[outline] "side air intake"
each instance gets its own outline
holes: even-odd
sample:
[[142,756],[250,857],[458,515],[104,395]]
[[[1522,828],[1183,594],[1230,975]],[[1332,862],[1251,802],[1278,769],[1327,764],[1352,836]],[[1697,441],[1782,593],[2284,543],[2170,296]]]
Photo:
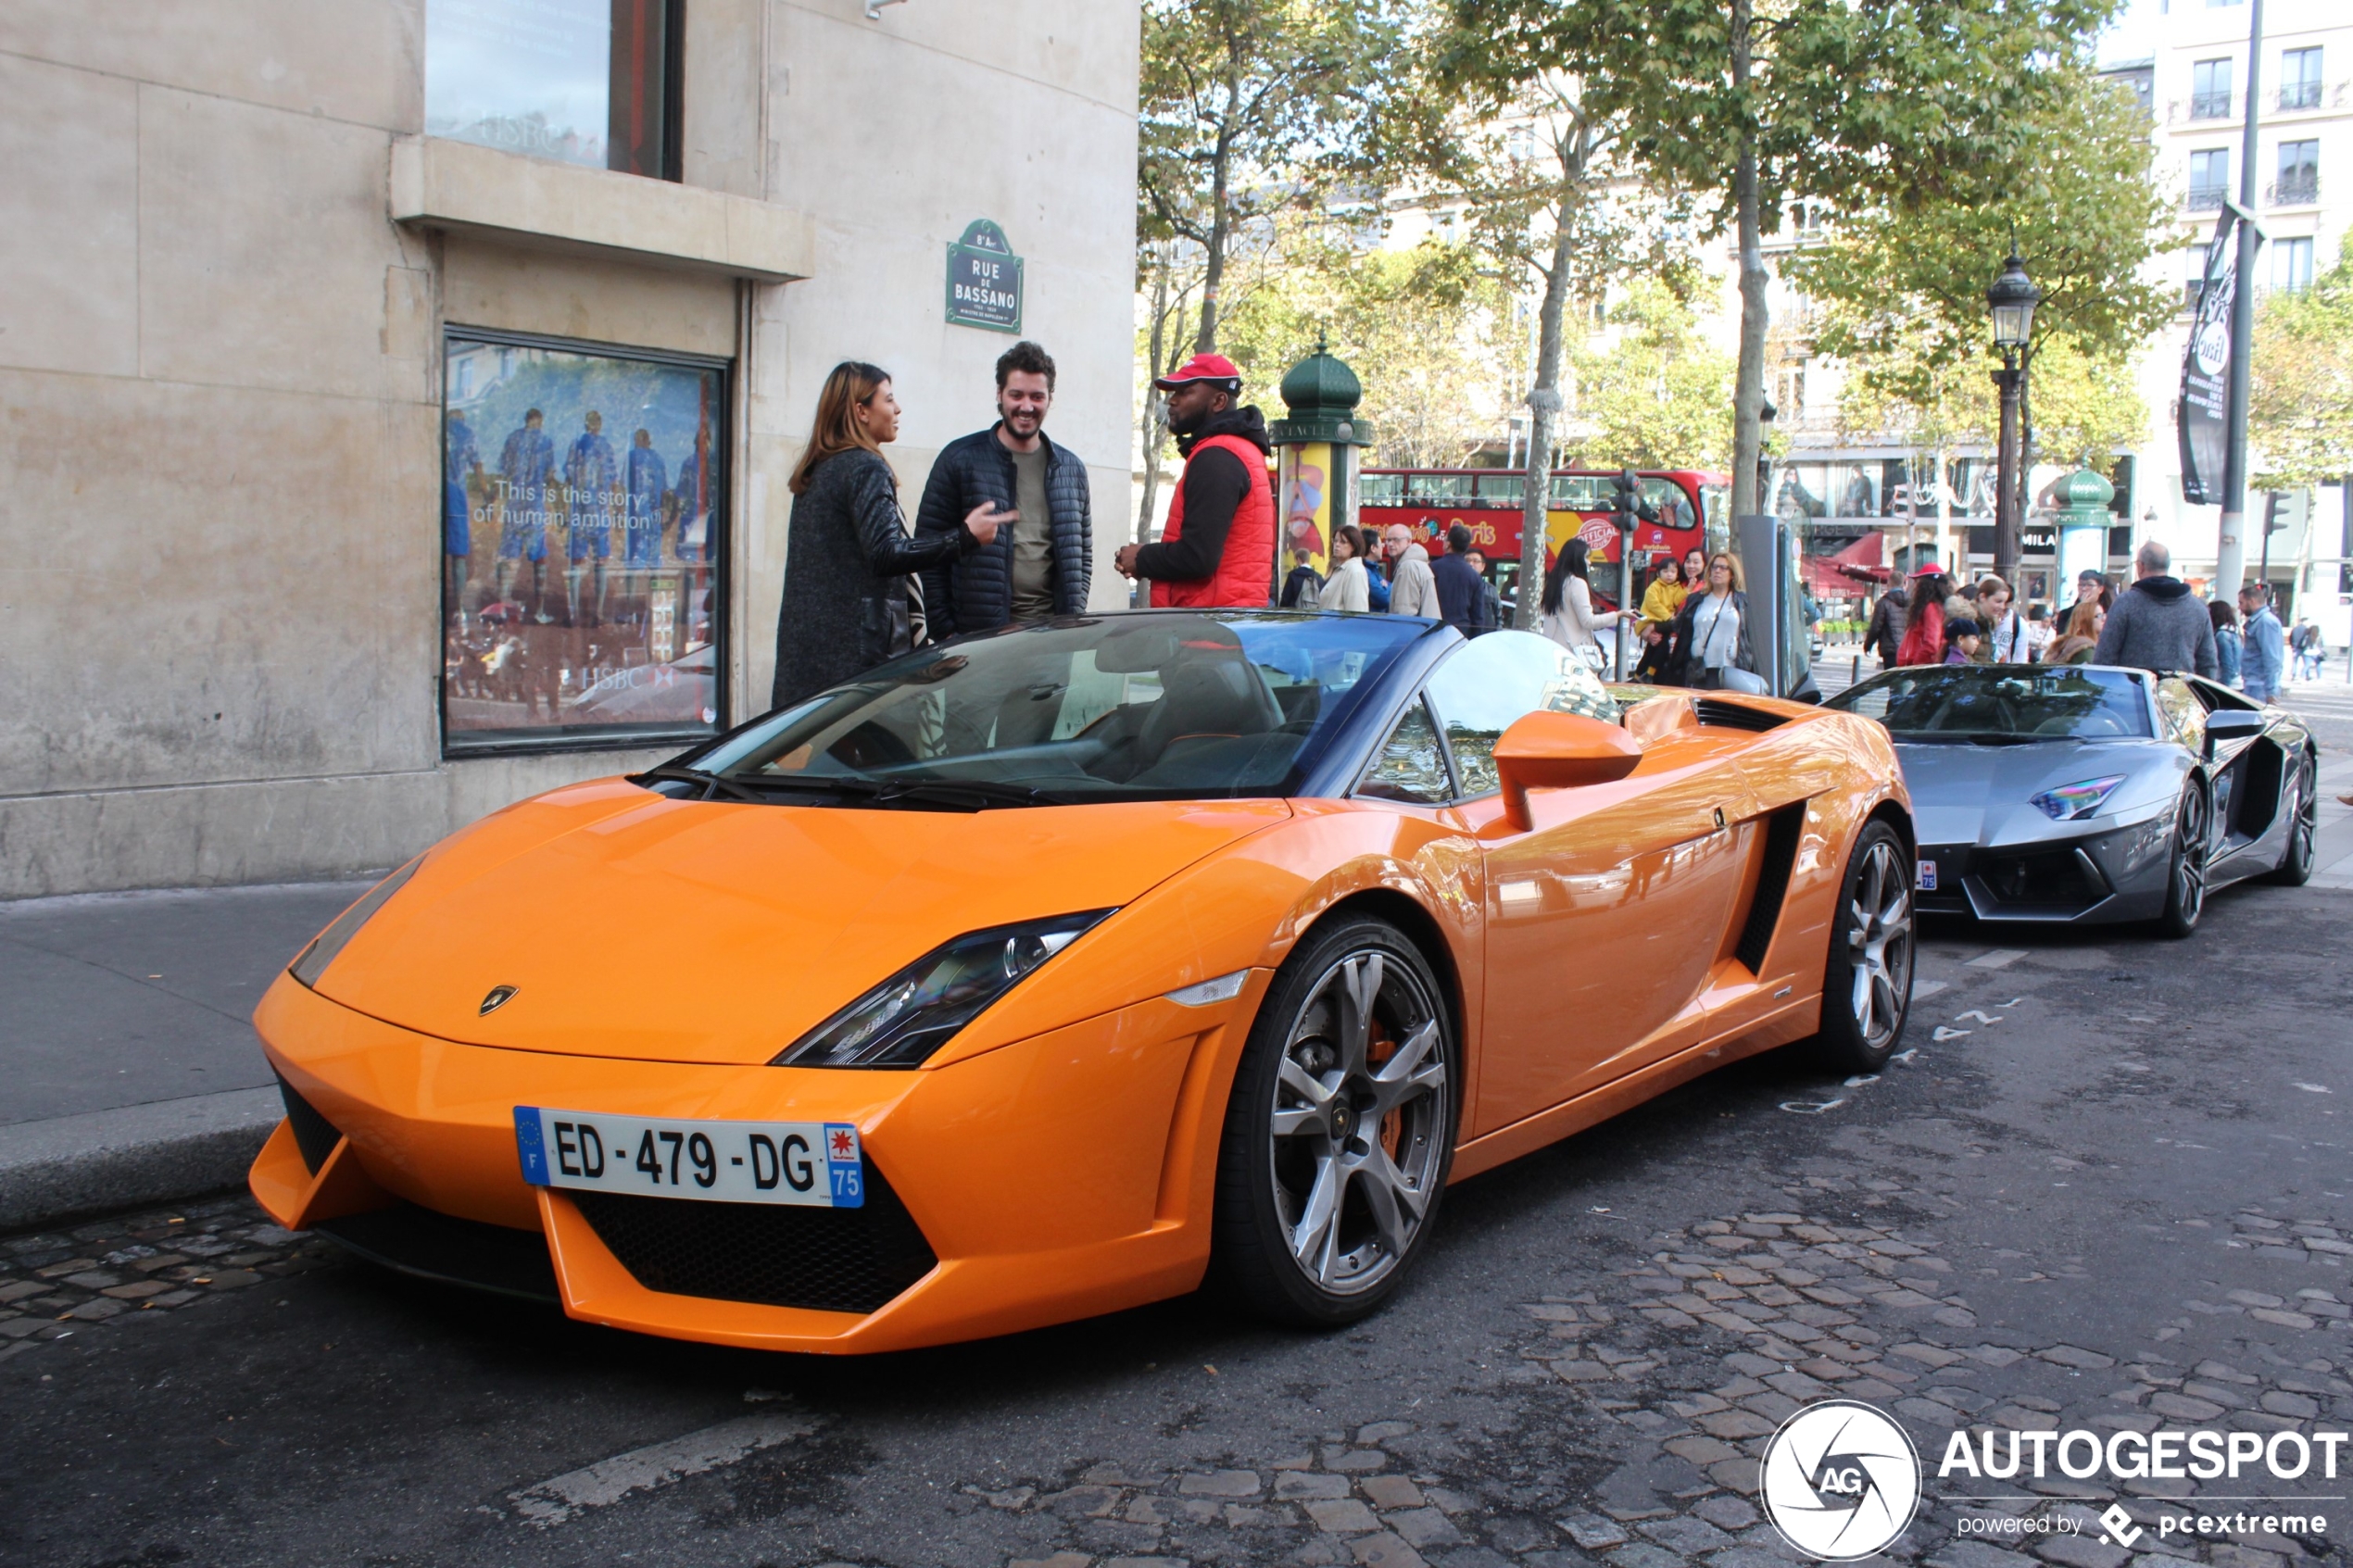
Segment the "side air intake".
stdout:
[[300,1153],[308,1170],[315,1177],[344,1135],[341,1131],[281,1076],[278,1081],[283,1105]]
[[1697,721],[1701,725],[1734,729],[1754,733],[1762,733],[1780,727],[1788,721],[1782,716],[1716,697],[1703,696],[1694,699],[1693,706]]
[[1754,897],[1734,956],[1754,973],[1760,975],[1785,903],[1806,808],[1803,800],[1777,809],[1766,819],[1759,878]]

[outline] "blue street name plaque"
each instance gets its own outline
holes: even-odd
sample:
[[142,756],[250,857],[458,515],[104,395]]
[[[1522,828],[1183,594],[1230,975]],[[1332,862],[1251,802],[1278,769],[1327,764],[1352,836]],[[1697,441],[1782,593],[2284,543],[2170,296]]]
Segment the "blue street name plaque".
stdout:
[[949,245],[946,308],[947,322],[1010,333],[1021,332],[1023,303],[1023,259],[1013,255],[1001,229],[991,220],[978,220],[970,224],[960,241]]

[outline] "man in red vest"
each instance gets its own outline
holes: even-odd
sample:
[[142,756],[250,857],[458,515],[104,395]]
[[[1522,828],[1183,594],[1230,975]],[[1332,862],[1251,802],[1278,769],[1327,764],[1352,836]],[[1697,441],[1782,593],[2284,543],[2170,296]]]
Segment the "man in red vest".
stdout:
[[1156,608],[1264,608],[1272,601],[1276,512],[1266,459],[1271,448],[1260,410],[1253,406],[1238,407],[1242,379],[1231,361],[1216,354],[1199,354],[1155,385],[1167,393],[1168,424],[1187,462],[1170,508],[1161,543],[1124,546],[1114,558],[1117,571],[1151,582],[1150,603]]

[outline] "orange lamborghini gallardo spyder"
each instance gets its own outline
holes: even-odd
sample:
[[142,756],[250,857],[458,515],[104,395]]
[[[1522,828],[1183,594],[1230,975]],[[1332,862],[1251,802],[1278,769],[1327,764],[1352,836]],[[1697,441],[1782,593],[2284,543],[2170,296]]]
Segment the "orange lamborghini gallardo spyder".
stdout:
[[1259,1313],[1310,1326],[1353,1321],[1396,1290],[1433,1230],[1444,1189],[1741,1056],[1804,1039],[1843,1070],[1874,1069],[1899,1042],[1911,993],[1913,842],[1899,766],[1882,730],[1853,716],[1734,693],[1669,694],[1621,709],[1579,662],[1542,637],[1504,631],[1471,641],[1425,620],[1253,611],[1147,611],[1062,620],[921,650],[639,775],[568,787],[502,810],[404,865],[333,922],[268,993],[255,1016],[289,1112],[253,1167],[251,1187],[274,1217],[407,1272],[555,1300],[580,1320],[729,1345],[836,1353],[903,1348],[1004,1333],[1191,1292],[1208,1277]]

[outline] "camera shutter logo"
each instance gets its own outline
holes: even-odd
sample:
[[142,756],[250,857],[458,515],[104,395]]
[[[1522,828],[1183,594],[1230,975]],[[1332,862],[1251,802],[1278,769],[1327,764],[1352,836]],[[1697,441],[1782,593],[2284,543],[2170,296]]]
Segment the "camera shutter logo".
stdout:
[[1919,1454],[1902,1427],[1879,1409],[1856,1400],[1827,1400],[1805,1407],[1783,1423],[1768,1442],[1761,1472],[1760,1499],[1775,1529],[1796,1549],[1819,1560],[1843,1562],[1872,1556],[1894,1541],[1909,1524],[1920,1498],[1921,1470]]

